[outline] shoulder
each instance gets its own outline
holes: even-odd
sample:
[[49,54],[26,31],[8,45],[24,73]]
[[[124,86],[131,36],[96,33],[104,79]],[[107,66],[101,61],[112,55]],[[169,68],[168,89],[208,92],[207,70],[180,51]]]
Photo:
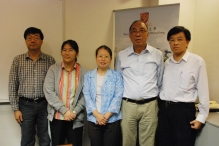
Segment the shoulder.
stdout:
[[47,60],[55,60],[52,56],[44,53],[42,53],[42,57]]
[[92,70],[91,70],[87,72],[86,72],[85,76],[89,77],[87,76],[92,77],[95,75],[96,75],[96,69]]
[[133,46],[129,46],[131,47],[128,47],[124,49],[119,52],[118,51],[118,56],[128,55],[129,52],[130,54],[131,50],[133,53]]
[[196,54],[194,54],[189,52],[189,59],[194,62],[199,63],[201,66],[204,62],[205,63],[204,59],[200,56]]
[[151,53],[155,55],[162,56],[162,52],[156,48],[153,47],[149,45],[148,44],[147,48],[149,51]]

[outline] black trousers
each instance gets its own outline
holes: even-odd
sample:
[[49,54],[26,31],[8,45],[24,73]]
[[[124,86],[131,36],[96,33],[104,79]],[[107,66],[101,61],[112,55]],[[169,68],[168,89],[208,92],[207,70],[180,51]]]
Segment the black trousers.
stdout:
[[156,146],[194,146],[195,142],[196,134],[196,130],[191,128],[190,122],[194,120],[196,112],[195,105],[194,103],[188,103],[190,104],[185,103],[177,104],[171,103],[173,104],[167,104],[167,103],[163,101],[159,101],[158,123],[158,125],[156,133]]
[[52,141],[52,145],[55,146],[63,144],[65,144],[65,141],[67,138],[68,144],[73,144],[75,146],[82,146],[82,139],[83,131],[83,127],[75,128],[73,131],[73,121],[69,121],[53,119],[52,123],[51,121],[50,124],[51,133]]
[[96,125],[95,123],[88,121],[88,134],[90,139],[91,145],[92,146],[121,146],[122,141],[121,130],[121,125],[120,127],[121,120],[111,123],[109,123],[103,126],[99,125]]

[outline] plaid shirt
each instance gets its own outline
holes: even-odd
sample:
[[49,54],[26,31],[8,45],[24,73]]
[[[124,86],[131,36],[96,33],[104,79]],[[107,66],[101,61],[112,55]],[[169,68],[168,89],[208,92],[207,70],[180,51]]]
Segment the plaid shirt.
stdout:
[[24,53],[26,54],[22,54],[15,57],[12,64],[9,77],[9,99],[12,106],[12,110],[15,111],[15,110],[19,110],[18,103],[18,97],[24,97],[34,99],[42,97],[44,97],[43,89],[43,85],[44,81],[47,71],[51,65],[55,63],[55,61],[53,57],[49,55],[42,53],[40,55],[37,61],[35,62],[32,60],[28,53]]

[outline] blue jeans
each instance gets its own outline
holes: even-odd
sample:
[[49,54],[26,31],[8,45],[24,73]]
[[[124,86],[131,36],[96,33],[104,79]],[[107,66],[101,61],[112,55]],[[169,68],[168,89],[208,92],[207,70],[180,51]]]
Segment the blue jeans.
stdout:
[[24,101],[26,100],[19,100],[19,110],[21,111],[23,119],[23,121],[21,125],[21,146],[34,146],[35,144],[35,136],[37,132],[37,134],[39,141],[39,145],[42,146],[49,146],[50,144],[50,140],[48,132],[48,125],[47,114],[48,116],[47,109],[47,101],[45,100],[39,103],[29,102]]

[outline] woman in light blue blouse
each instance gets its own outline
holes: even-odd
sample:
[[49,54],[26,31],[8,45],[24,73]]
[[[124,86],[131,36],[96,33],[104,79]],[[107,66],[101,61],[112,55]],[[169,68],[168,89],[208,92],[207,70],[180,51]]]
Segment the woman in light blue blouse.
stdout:
[[110,48],[104,45],[97,48],[96,53],[96,58],[97,68],[85,74],[83,91],[85,99],[86,105],[88,125],[88,134],[91,142],[91,146],[121,146],[121,133],[120,122],[122,117],[120,107],[121,109],[121,104],[124,87],[123,86],[123,81],[122,77],[120,73],[110,69],[109,67],[112,59],[112,52]]

